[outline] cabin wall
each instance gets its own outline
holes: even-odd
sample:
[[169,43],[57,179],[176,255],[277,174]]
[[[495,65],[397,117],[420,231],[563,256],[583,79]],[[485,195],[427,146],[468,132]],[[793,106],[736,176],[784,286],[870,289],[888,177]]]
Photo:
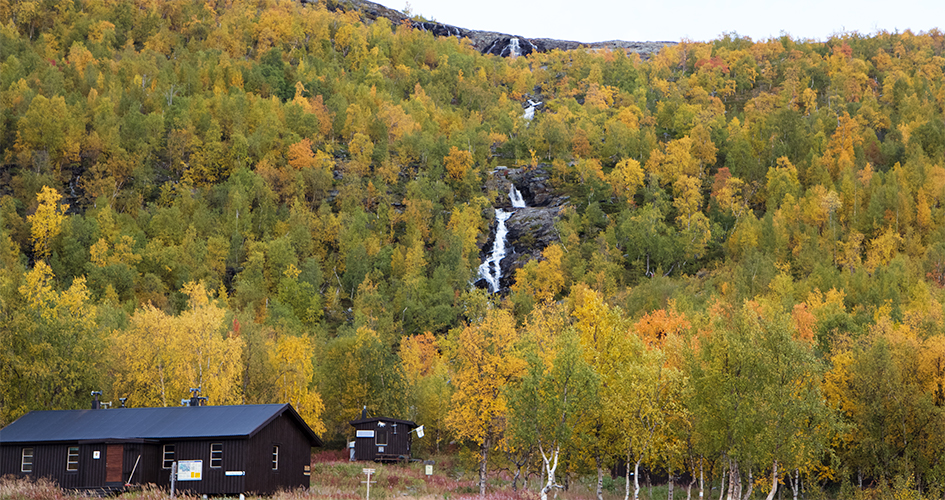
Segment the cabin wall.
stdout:
[[[411,428],[399,423],[395,429],[393,422],[373,421],[355,424],[356,430],[374,432],[373,437],[355,437],[355,459],[368,461],[379,460],[395,460],[401,457],[410,458],[412,438]],[[386,445],[379,444],[379,435],[382,432],[386,433]],[[382,428],[379,424],[381,422],[385,424]]]
[[[246,439],[214,439],[207,439],[183,441],[166,441],[157,446],[157,458],[150,470],[157,471],[158,477],[155,484],[163,488],[170,488],[171,469],[163,469],[163,444],[175,444],[175,461],[190,460],[202,460],[201,480],[187,481],[177,481],[175,487],[177,491],[192,494],[206,494],[210,495],[229,494],[237,494],[245,492],[245,476],[233,475],[226,475],[227,470],[233,473],[245,471]],[[222,443],[222,465],[218,468],[211,468],[210,456],[212,443]]]
[[[51,444],[18,444],[0,446],[0,476],[11,474],[17,477],[25,477],[36,478],[44,477],[54,481],[62,488],[69,489],[96,487],[104,485],[105,468],[104,445],[67,443]],[[21,460],[23,448],[33,448],[33,471],[28,473],[21,471]],[[66,471],[69,447],[79,447],[78,471]],[[94,459],[92,453],[96,450],[101,450],[100,459]]]
[[[247,455],[247,473],[246,480],[247,492],[252,493],[269,494],[281,490],[290,490],[310,487],[310,476],[304,475],[311,464],[311,444],[287,412],[272,421],[249,440],[249,448],[253,451]],[[279,470],[272,470],[272,448],[275,444],[279,446]]]

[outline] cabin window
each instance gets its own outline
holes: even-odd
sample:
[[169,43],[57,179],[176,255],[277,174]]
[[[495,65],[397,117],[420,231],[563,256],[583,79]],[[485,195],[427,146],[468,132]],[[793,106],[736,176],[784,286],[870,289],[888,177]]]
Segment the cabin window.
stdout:
[[34,448],[23,448],[21,456],[21,472],[32,472],[33,470]]
[[79,447],[69,447],[68,449],[66,471],[78,471],[79,459]]
[[279,466],[279,445],[274,445],[272,449],[272,470],[278,470]]
[[385,446],[388,444],[387,433],[387,429],[380,429],[375,432],[376,441],[376,445],[381,446]]
[[171,469],[175,460],[175,445],[171,444],[165,444],[163,447],[163,469]]
[[210,456],[210,468],[218,468],[222,467],[222,456],[223,452],[222,447],[222,443],[211,443]]

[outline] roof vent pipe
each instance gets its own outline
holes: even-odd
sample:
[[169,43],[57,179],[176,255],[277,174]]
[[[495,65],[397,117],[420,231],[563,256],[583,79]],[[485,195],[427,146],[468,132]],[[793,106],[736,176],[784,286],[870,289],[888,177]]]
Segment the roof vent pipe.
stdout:
[[190,392],[193,394],[189,401],[189,406],[199,406],[206,405],[208,399],[207,397],[199,396],[201,389],[200,387],[196,388],[190,388]]
[[120,403],[120,408],[126,408],[126,402],[128,398],[126,397],[120,397],[119,400],[121,404]]
[[92,402],[92,404],[91,409],[96,410],[101,408],[101,404],[99,398],[102,394],[102,392],[100,391],[92,391],[91,394],[94,398]]

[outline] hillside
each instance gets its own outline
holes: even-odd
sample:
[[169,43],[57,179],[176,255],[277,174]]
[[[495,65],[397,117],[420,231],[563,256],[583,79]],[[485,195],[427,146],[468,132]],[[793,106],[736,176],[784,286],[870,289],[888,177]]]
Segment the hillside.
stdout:
[[[417,16],[409,16],[401,12],[367,0],[347,0],[338,2],[327,2],[327,8],[336,11],[357,13],[362,21],[370,23],[380,18],[387,19],[394,26],[406,23],[416,29],[429,32],[438,37],[453,37],[469,40],[472,46],[481,53],[507,57],[511,55],[527,55],[533,52],[548,52],[553,50],[602,49],[620,50],[638,54],[645,58],[658,52],[665,46],[677,45],[674,41],[625,41],[621,40],[581,42],[546,38],[527,38],[516,35],[455,26],[427,20]],[[318,2],[302,2],[317,5]]]
[[[279,0],[159,1],[78,0],[71,2],[0,2],[0,299],[0,425],[34,409],[85,408],[92,389],[139,407],[174,404],[199,385],[212,404],[291,402],[331,447],[342,448],[361,409],[425,424],[428,436],[416,442],[417,453],[435,453],[453,443],[483,490],[497,470],[544,470],[546,494],[569,475],[597,478],[620,462],[687,479],[700,473],[739,494],[780,485],[848,498],[901,491],[941,498],[945,484],[945,254],[945,36],[940,31],[836,35],[822,44],[782,37],[761,42],[729,35],[711,42],[668,45],[647,57],[623,48],[536,51],[513,59],[482,53],[471,42],[339,7]],[[507,246],[497,293],[488,293],[478,275],[506,215]],[[514,186],[526,207],[511,201]]]

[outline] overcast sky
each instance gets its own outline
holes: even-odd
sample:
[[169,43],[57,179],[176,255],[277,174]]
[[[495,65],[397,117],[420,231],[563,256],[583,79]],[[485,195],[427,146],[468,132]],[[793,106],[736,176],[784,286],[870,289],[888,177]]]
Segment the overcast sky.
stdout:
[[585,42],[603,41],[616,39],[630,41],[706,41],[715,39],[724,33],[735,33],[758,41],[787,34],[796,39],[827,40],[832,34],[855,31],[866,35],[879,31],[900,32],[910,29],[916,34],[936,28],[945,31],[945,0],[868,0],[854,1],[816,0],[678,0],[669,2],[604,0],[550,0],[527,2],[502,0],[379,0],[388,7],[403,10],[409,5],[412,14],[464,28],[500,32],[532,38],[552,38]]

